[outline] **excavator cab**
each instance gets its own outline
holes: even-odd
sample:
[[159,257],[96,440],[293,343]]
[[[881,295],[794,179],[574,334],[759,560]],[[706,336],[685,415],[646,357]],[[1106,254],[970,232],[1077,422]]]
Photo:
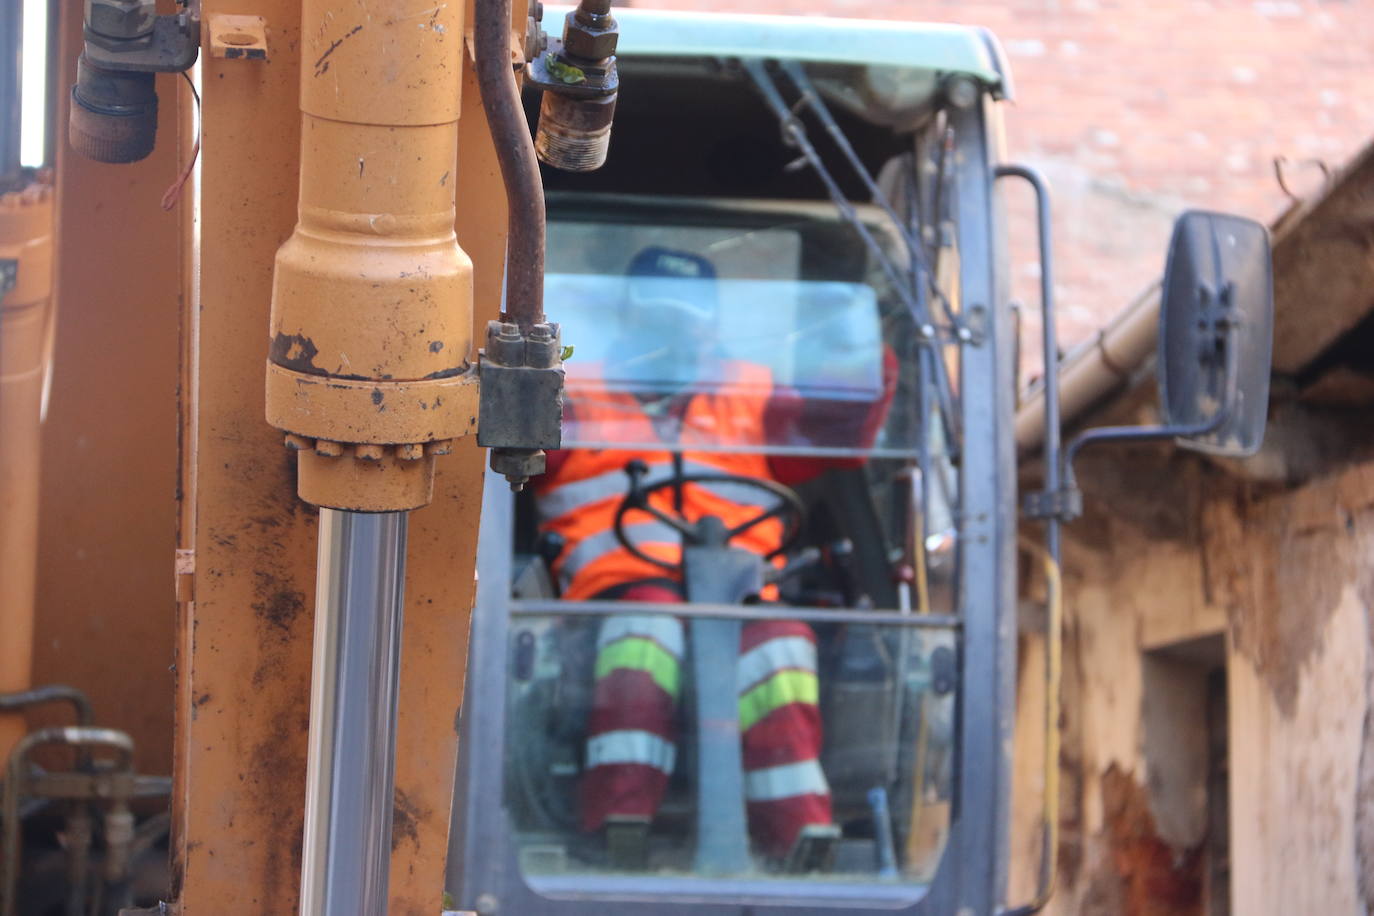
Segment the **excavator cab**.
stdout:
[[[629,11],[620,14],[622,92],[608,166],[589,176],[547,176],[549,218],[545,299],[568,344],[563,450],[656,455],[583,482],[616,509],[613,546],[654,557],[654,542],[682,543],[682,564],[662,574],[681,583],[685,600],[666,603],[569,596],[564,546],[541,520],[539,480],[517,495],[489,480],[484,499],[468,682],[460,723],[460,760],[448,887],[461,909],[528,914],[716,912],[992,912],[1005,882],[1011,572],[1011,344],[998,268],[990,157],[1004,81],[995,44],[978,29],[846,23]],[[740,733],[751,723],[739,633],[762,621],[793,621],[814,633],[822,769],[832,808],[824,842],[791,856],[767,851],[750,816]],[[626,616],[680,625],[684,636],[672,744],[660,749],[668,784],[646,828],[627,834],[587,829],[583,816],[599,632]],[[732,430],[654,407],[678,396],[779,402],[759,428]],[[674,516],[672,495],[686,487],[721,487],[759,511],[756,520]],[[692,461],[701,454],[753,455],[773,468],[813,468],[784,485],[753,487]],[[650,249],[709,264],[709,277],[675,278],[660,293],[634,276],[637,256]],[[780,526],[783,545],[767,560],[730,543],[756,523]],[[683,322],[651,320],[656,306],[671,298],[712,304],[689,334]],[[766,47],[775,55],[743,58],[741,49]],[[629,397],[640,406],[632,417],[616,413]]]

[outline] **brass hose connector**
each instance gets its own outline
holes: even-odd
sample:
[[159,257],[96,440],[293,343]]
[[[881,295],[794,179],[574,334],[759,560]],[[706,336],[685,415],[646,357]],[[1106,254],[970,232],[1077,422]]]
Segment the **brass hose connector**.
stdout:
[[547,52],[532,59],[528,74],[530,83],[544,91],[535,140],[535,151],[542,162],[564,171],[581,172],[598,170],[606,161],[618,91],[617,49],[619,30],[608,0],[584,0],[565,17],[561,40],[550,41]]

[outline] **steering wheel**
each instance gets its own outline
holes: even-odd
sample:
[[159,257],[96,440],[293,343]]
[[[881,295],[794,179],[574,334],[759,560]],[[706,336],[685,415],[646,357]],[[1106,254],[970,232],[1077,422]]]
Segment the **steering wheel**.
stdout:
[[636,558],[672,572],[680,571],[681,562],[670,562],[647,554],[627,536],[625,529],[625,516],[632,511],[642,511],[679,532],[687,543],[703,543],[702,534],[697,525],[678,513],[664,512],[650,502],[650,496],[662,490],[680,485],[725,483],[747,487],[764,492],[776,498],[778,502],[772,508],[762,509],[758,514],[723,532],[723,540],[726,544],[769,519],[783,519],[784,532],[780,546],[764,557],[770,560],[790,549],[801,534],[806,515],[805,505],[795,491],[774,481],[723,472],[685,474],[662,479],[645,487],[640,484],[650,470],[642,460],[636,459],[627,463],[625,470],[630,480],[630,489],[619,505],[614,520],[614,533],[618,542]]

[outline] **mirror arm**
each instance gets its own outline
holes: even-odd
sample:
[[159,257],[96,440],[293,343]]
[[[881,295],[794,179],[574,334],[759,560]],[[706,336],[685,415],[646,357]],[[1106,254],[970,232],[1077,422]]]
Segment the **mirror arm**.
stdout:
[[1198,424],[1145,426],[1110,426],[1087,430],[1074,437],[1064,450],[1061,473],[1062,487],[1058,492],[1042,494],[1047,504],[1045,511],[1054,513],[1064,522],[1082,515],[1082,495],[1077,485],[1073,464],[1078,453],[1085,447],[1106,442],[1137,442],[1206,435],[1220,429],[1232,416],[1239,393],[1239,357],[1236,353],[1237,334],[1234,326],[1228,326],[1225,331],[1226,378],[1222,403],[1212,416]]
[[1057,339],[1052,248],[1052,225],[1049,183],[1037,169],[1019,164],[1000,164],[993,170],[994,179],[1019,179],[1029,185],[1035,196],[1037,219],[1037,237],[1040,273],[1041,334],[1044,393],[1044,433],[1043,452],[1045,460],[1044,490],[1030,495],[1028,516],[1045,519],[1047,548],[1055,563],[1059,563],[1060,547],[1059,521],[1066,520],[1062,512],[1040,508],[1053,504],[1065,487],[1061,476],[1061,430],[1059,380],[1060,358]]

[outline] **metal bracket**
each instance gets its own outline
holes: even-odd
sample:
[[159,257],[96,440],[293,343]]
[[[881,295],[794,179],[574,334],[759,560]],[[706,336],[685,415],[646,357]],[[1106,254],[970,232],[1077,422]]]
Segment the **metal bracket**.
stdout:
[[18,259],[0,259],[0,300],[17,284]]
[[491,449],[491,467],[506,477],[518,492],[529,478],[545,472],[545,450],[561,448],[562,401],[564,377],[558,324],[536,323],[526,335],[514,322],[491,321],[487,329],[487,347],[479,353],[478,445]]
[[[558,354],[561,345],[556,324],[543,340],[530,341],[514,335],[511,341],[496,341],[496,334],[489,337],[488,346],[480,355],[478,445],[489,448],[556,449],[561,445],[563,370]],[[520,353],[527,341],[538,354]]]
[[[569,63],[565,55],[562,40],[550,37],[544,50],[531,59],[526,70],[526,84],[537,90],[554,92],[572,98],[601,98],[617,93],[619,82],[617,63],[615,56],[607,58],[605,66],[599,66],[600,62],[576,61],[575,66]],[[555,74],[553,70],[561,65],[564,73],[573,73],[566,78]],[[567,82],[569,78],[574,79],[578,72],[582,77],[581,81]]]
[[266,19],[262,16],[222,14],[212,14],[209,18],[209,45],[211,56],[220,59],[268,60],[266,28]]
[[97,39],[93,40],[88,28],[84,54],[92,66],[105,70],[134,72],[183,72],[194,64],[199,53],[200,37],[200,23],[186,12],[169,15],[159,15],[155,21],[151,39],[146,45],[110,50]]
[[1205,288],[1201,291],[1203,302],[1198,314],[1197,345],[1199,358],[1205,363],[1218,364],[1224,369],[1226,362],[1226,348],[1229,330],[1239,325],[1232,304],[1234,297],[1234,285],[1228,281],[1220,290]]
[[1022,508],[1023,514],[1030,519],[1041,520],[1053,519],[1063,522],[1068,522],[1082,515],[1083,507],[1082,491],[1075,486],[1070,486],[1053,491],[1046,490],[1030,492],[1024,495]]
[[957,327],[956,336],[959,341],[975,347],[980,347],[987,341],[989,321],[988,310],[984,305],[974,305],[969,308],[967,316],[963,324]]
[[930,672],[930,687],[936,696],[946,696],[954,690],[958,682],[958,673],[957,662],[953,650],[946,646],[942,646],[935,649],[931,654],[929,662]]

